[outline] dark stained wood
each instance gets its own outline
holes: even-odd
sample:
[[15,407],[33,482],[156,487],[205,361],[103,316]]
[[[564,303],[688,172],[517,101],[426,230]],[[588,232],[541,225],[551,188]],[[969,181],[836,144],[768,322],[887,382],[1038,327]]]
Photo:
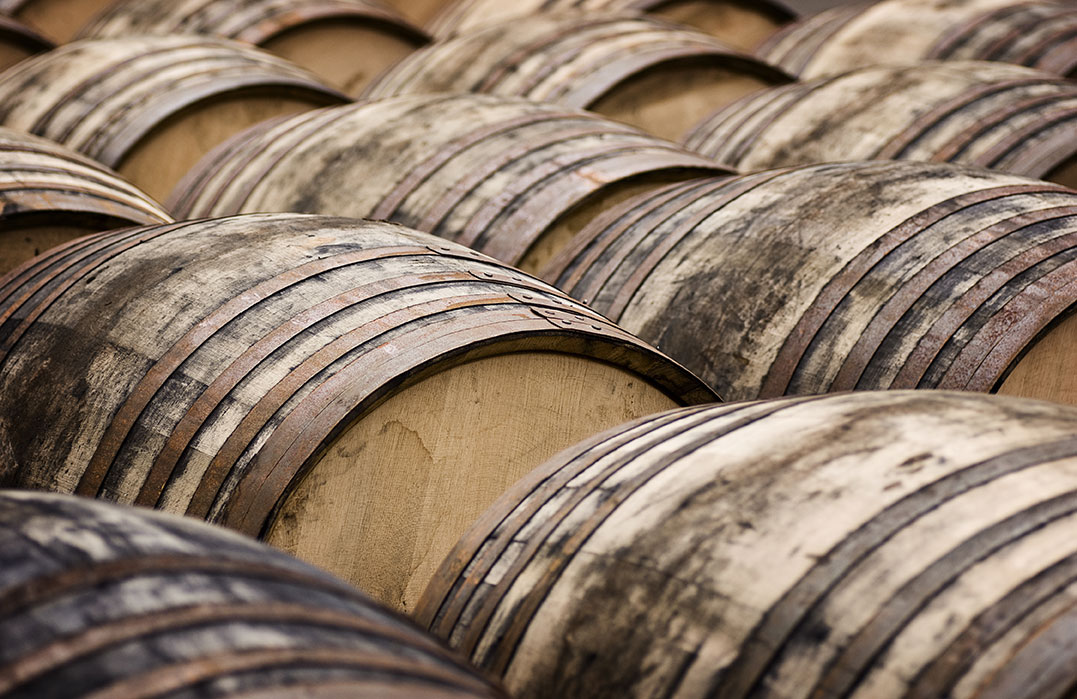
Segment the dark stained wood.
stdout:
[[0,269],[1,274],[45,250],[77,236],[128,226],[171,222],[171,216],[147,196],[114,173],[91,160],[57,144],[16,131],[0,128]]
[[202,160],[172,194],[170,207],[182,218],[201,217],[260,211],[286,211],[387,219],[450,239],[531,272],[538,269],[580,228],[613,202],[638,188],[723,171],[708,160],[626,126],[579,111],[495,96],[465,94],[400,97],[327,109],[253,127]]
[[27,60],[0,75],[0,123],[58,141],[120,172],[152,196],[164,198],[175,183],[200,156],[222,140],[252,124],[276,116],[347,101],[343,95],[321,84],[315,77],[285,61],[245,45],[223,39],[175,36],[79,41]]
[[3,572],[0,579],[0,690],[7,697],[83,696],[132,697],[195,695],[203,697],[248,696],[249,692],[287,692],[295,698],[328,686],[337,688],[337,696],[372,697],[408,690],[413,697],[500,697],[505,696],[427,634],[333,577],[254,541],[191,520],[61,495],[5,491],[0,492],[0,514]]
[[851,160],[894,159],[951,162],[978,166],[1077,186],[1077,172],[1070,166],[1077,155],[1077,83],[1042,72],[998,63],[956,61],[923,63],[912,66],[862,68],[837,77],[823,78],[760,92],[724,109],[699,124],[685,139],[686,146],[743,171],[803,164]]
[[57,43],[65,43],[73,39],[81,28],[99,13],[107,9],[115,0],[0,0],[0,14],[15,18],[39,31],[50,40]]
[[81,38],[110,38],[144,35],[190,34],[219,36],[260,46],[313,72],[329,84],[350,94],[357,94],[374,76],[429,41],[426,34],[385,5],[373,0],[187,0],[121,0],[82,30]]
[[409,609],[444,554],[464,529],[510,484],[557,450],[619,422],[672,407],[716,399],[698,379],[664,356],[550,286],[461,246],[392,224],[300,215],[267,214],[126,230],[87,238],[49,252],[0,279],[0,438],[14,469],[2,474],[5,484],[93,496],[201,517],[269,540],[348,579],[397,608]]
[[521,97],[592,110],[665,138],[677,139],[703,116],[741,96],[791,80],[786,74],[705,34],[658,20],[634,15],[590,15],[573,12],[528,16],[436,43],[412,54],[377,78],[363,94],[370,98],[439,92],[477,92]]
[[903,697],[1045,697],[1072,689],[1073,625],[1077,592],[1077,410],[1049,403],[951,392],[905,391],[806,397],[674,411],[625,425],[562,453],[508,491],[459,542],[424,595],[417,618],[483,669],[501,677],[514,697],[783,697],[851,696],[896,699]]
[[1074,39],[1077,28],[1077,12],[1065,2],[1058,3],[1047,0],[882,0],[878,2],[839,6],[801,20],[774,34],[758,51],[763,58],[804,79],[835,75],[866,66],[911,63],[932,59],[988,60],[1019,64],[1067,76],[1077,64],[1077,44]]
[[796,14],[783,3],[766,0],[760,2],[740,0],[600,0],[596,3],[582,0],[518,0],[509,4],[493,0],[457,0],[434,18],[429,24],[431,33],[440,38],[469,33],[483,27],[503,21],[540,13],[575,10],[598,14],[629,11],[643,12],[700,30],[717,38],[731,46],[745,50],[754,49],[781,26],[795,20]]
[[[877,162],[822,165],[770,171],[731,180],[703,179],[655,190],[615,208],[586,229],[541,275],[693,369],[729,400],[860,389],[938,388],[993,392],[1023,363],[1044,361],[1073,366],[1075,346],[1064,346],[1064,357],[1044,358],[1032,350],[1047,331],[1077,307],[1077,193],[1049,183],[940,164]],[[1077,393],[1057,394],[1061,376],[1032,371],[1041,377],[1012,391],[1076,404]]]

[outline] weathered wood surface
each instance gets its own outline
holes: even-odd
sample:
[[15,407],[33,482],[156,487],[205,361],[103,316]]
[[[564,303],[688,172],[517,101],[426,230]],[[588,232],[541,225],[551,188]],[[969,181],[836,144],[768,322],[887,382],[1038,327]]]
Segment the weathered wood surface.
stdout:
[[4,15],[0,15],[0,72],[33,55],[50,50],[55,47],[55,44],[24,24]]
[[12,130],[0,128],[0,273],[5,272],[45,250],[80,235],[129,226],[171,222],[171,216],[145,194],[112,172],[93,161],[55,143]]
[[[542,276],[682,362],[730,400],[867,389],[935,388],[993,392],[1020,363],[1040,361],[1033,350],[1042,333],[1075,309],[1077,294],[1077,194],[1060,186],[997,173],[939,164],[874,162],[821,165],[763,172],[731,180],[702,179],[654,190],[616,208],[584,230]],[[1058,378],[1047,374],[1038,387],[1026,384],[1016,391],[1077,404],[1077,393],[1057,396]],[[1063,365],[1074,367],[1076,346],[1068,345]]]
[[330,575],[241,536],[187,519],[54,494],[2,491],[0,503],[0,693],[10,698],[71,697],[219,697],[271,693],[294,697],[504,697],[500,691],[426,633]]
[[624,426],[563,453],[506,493],[461,541],[425,594],[418,618],[484,670],[497,674],[516,697],[771,697],[786,699],[841,696],[880,699],[907,697],[1059,697],[1072,690],[1077,571],[1077,411],[1050,403],[960,393],[911,391],[802,398],[674,411]]
[[622,15],[595,16],[572,12],[524,17],[433,44],[416,52],[382,74],[363,93],[370,98],[441,92],[476,92],[520,97],[595,111],[665,138],[677,139],[704,116],[742,96],[791,80],[786,74],[705,34],[655,19]]
[[177,36],[78,41],[25,61],[0,75],[0,124],[33,133],[64,144],[120,172],[149,194],[163,200],[178,179],[206,152],[230,135],[265,119],[347,101],[347,97],[321,84],[312,74],[274,56],[240,43],[221,39]]
[[429,41],[427,35],[387,6],[372,0],[172,0],[121,0],[80,32],[81,38],[114,38],[127,36],[181,34],[213,35],[258,45],[311,71],[329,84],[350,94],[357,94],[373,77]]
[[796,14],[781,2],[733,0],[553,0],[518,0],[512,4],[494,0],[457,0],[434,18],[429,24],[430,31],[435,37],[443,38],[468,33],[499,22],[540,13],[574,10],[592,13],[603,13],[637,11],[696,28],[719,39],[728,45],[744,50],[754,49],[783,25],[795,20]]
[[115,0],[0,0],[0,14],[15,18],[32,27],[56,43],[64,43],[72,40],[84,25],[100,13],[107,9]]
[[911,66],[865,68],[836,77],[819,79],[760,92],[722,110],[700,123],[685,139],[686,146],[745,172],[792,165],[852,160],[895,159],[962,163],[1077,186],[1073,163],[1077,150],[1077,83],[1038,71],[999,63],[963,62],[928,62]]
[[990,60],[1019,64],[1066,75],[1077,65],[1077,44],[1074,40],[1074,31],[1077,27],[1077,12],[1066,2],[1010,0],[882,0],[878,2],[837,7],[799,21],[774,34],[758,51],[763,58],[804,79],[835,75],[866,66],[913,63],[921,60],[940,59]]
[[[391,224],[277,213],[127,230],[85,238],[32,260],[0,281],[0,419],[5,485],[76,493],[183,513],[271,539],[358,584],[398,608],[409,608],[454,540],[502,490],[557,450],[627,419],[686,404],[715,400],[714,394],[686,370],[550,286],[451,242]],[[304,517],[327,519],[316,503],[330,501],[340,508],[339,531],[307,526]],[[382,579],[387,570],[401,571],[398,579]]]
[[708,160],[626,126],[581,111],[488,95],[463,94],[400,97],[327,109],[251,128],[202,160],[172,194],[170,207],[182,219],[259,211],[288,211],[386,219],[451,239],[531,272],[538,269],[583,225],[624,194],[644,186],[725,171]]

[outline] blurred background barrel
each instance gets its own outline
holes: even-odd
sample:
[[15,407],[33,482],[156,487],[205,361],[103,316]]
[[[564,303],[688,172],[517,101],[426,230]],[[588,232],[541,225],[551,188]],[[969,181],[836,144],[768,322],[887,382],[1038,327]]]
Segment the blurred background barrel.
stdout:
[[206,37],[145,37],[75,42],[30,59],[0,75],[0,124],[56,140],[114,169],[155,198],[163,199],[182,175],[209,149],[242,129],[269,118],[347,101],[345,96],[323,85],[313,75],[283,60],[240,43]]
[[852,390],[930,388],[1007,392],[1077,404],[1077,375],[1072,371],[1077,302],[1077,192],[1044,182],[946,165],[878,161],[820,165],[768,171],[733,179],[704,178],[661,188],[627,201],[587,227],[541,275],[687,365],[729,400]]
[[520,97],[590,110],[633,125],[660,137],[678,139],[704,116],[742,96],[790,80],[786,74],[748,54],[738,52],[706,34],[657,20],[631,15],[589,15],[576,12],[524,17],[435,43],[408,56],[373,82],[363,94],[369,98],[437,92],[476,92]]
[[429,41],[428,36],[393,10],[374,0],[236,0],[120,0],[80,32],[81,38],[114,38],[128,36],[180,34],[212,35],[253,44],[293,62],[317,75],[328,84],[349,94],[358,94],[373,77]]
[[268,541],[341,575],[395,608],[410,609],[444,552],[503,489],[560,449],[627,419],[682,405],[716,400],[714,394],[683,368],[555,289],[466,248],[392,224],[296,215],[257,215],[134,229],[78,241],[36,258],[5,278],[0,289],[0,434],[8,459],[3,478],[8,485],[82,494],[209,519]]
[[0,0],[0,14],[14,18],[40,32],[53,42],[63,43],[71,40],[85,23],[111,5],[114,0]]
[[686,146],[743,171],[813,163],[854,160],[893,159],[962,163],[1077,186],[1077,83],[1042,72],[998,63],[960,61],[866,68],[835,77],[825,78],[767,90],[737,102],[706,119],[685,138]]
[[512,488],[460,542],[423,597],[418,618],[484,669],[499,676],[516,697],[771,697],[793,699],[824,696],[903,697],[1058,697],[1072,691],[1077,575],[1077,411],[1063,405],[967,394],[918,391],[849,394],[680,410],[632,423],[562,453]]
[[614,203],[650,187],[712,173],[728,172],[707,159],[626,126],[580,111],[490,95],[440,95],[391,98],[327,109],[253,127],[204,158],[172,194],[170,207],[181,217],[202,217],[261,211],[304,212],[391,220],[451,239],[530,272],[539,269],[585,225]]
[[59,495],[5,491],[0,492],[0,609],[0,692],[9,697],[83,696],[134,697],[163,696],[446,697],[501,697],[505,695],[428,635],[333,577],[246,538],[190,520]]
[[603,0],[588,3],[585,8],[580,0],[518,0],[510,4],[497,0],[457,0],[436,16],[429,24],[431,32],[439,38],[468,33],[492,24],[534,14],[572,10],[594,13],[609,13],[629,11],[645,12],[655,17],[692,27],[711,35],[733,47],[751,51],[781,27],[795,19],[796,13],[783,3],[771,0]]
[[7,16],[0,15],[0,72],[6,69],[30,56],[50,50],[55,46],[52,42],[25,25]]
[[93,161],[55,143],[12,130],[0,128],[0,258],[0,275],[43,251],[79,236],[129,226],[171,222],[170,215],[143,193],[112,172]]

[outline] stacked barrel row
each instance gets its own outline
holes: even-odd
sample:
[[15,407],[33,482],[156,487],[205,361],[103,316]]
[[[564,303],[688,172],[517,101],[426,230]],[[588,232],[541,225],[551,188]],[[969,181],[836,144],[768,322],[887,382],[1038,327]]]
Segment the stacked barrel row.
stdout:
[[[1021,67],[952,61],[795,81],[802,68],[768,53],[802,31],[784,6],[720,0],[506,4],[461,0],[438,13],[409,3],[413,25],[388,8],[365,2],[120,2],[64,33],[36,25],[64,45],[0,73],[0,120],[11,129],[11,222],[23,242],[0,286],[0,464],[2,484],[152,507],[228,526],[326,568],[416,619],[517,696],[1046,696],[1071,692],[1073,409],[1011,398],[870,389],[946,388],[1077,402],[1073,363],[1077,298],[1077,196],[1073,184],[1072,86],[1063,78]],[[112,695],[498,696],[498,691],[435,642],[325,575],[268,554],[252,544],[192,525],[71,499],[0,494],[13,538],[35,542],[12,561],[56,549],[56,560],[13,583],[9,617],[46,618],[27,588],[50,589],[51,626],[8,656],[13,690],[34,697],[54,683]],[[1000,46],[1007,31],[1069,16],[1046,2],[1024,14],[982,3],[930,58],[970,57],[953,47]],[[1027,64],[1065,73],[1065,29],[1043,31],[1046,60]],[[139,604],[131,590],[171,574],[160,605]],[[93,619],[75,603],[97,593],[114,617]],[[236,598],[206,590],[239,589],[255,578],[273,589]],[[102,672],[118,656],[146,656],[118,676]],[[780,400],[779,396],[853,390],[866,393]]]

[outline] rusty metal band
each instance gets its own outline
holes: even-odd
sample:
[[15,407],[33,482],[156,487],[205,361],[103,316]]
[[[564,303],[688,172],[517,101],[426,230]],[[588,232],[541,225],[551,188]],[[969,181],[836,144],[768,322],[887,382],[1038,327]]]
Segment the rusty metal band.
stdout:
[[181,458],[206,421],[235,387],[249,377],[259,365],[280,348],[313,326],[353,306],[390,293],[453,282],[474,281],[475,277],[471,272],[457,271],[440,272],[385,279],[355,287],[305,310],[268,332],[229,364],[202,392],[181,418],[156,456],[135,500],[135,504],[153,506],[157,505]]
[[[103,191],[116,198],[123,197],[130,201],[136,201],[146,209],[158,209],[163,216],[166,212],[144,194],[128,183],[99,169],[89,172],[80,172],[60,166],[34,166],[20,164],[9,167],[0,166],[0,181],[4,190],[17,190],[24,187],[33,187],[44,189],[71,190],[92,192]],[[26,177],[48,175],[65,176],[70,179],[70,183],[51,182],[47,180],[33,180]],[[80,186],[85,189],[77,190]]]
[[[1077,98],[1073,106],[1067,107],[1058,112],[1051,114],[1050,118],[1027,126],[1009,133],[978,159],[986,167],[992,167],[1005,159],[1012,161],[1029,160],[1041,160],[1037,154],[1029,155],[1024,153],[1017,157],[1012,157],[1015,151],[1020,154],[1022,146],[1037,136],[1054,128],[1077,119]],[[1071,145],[1065,152],[1057,155],[1057,159],[1061,162],[1068,156],[1072,156],[1077,149]],[[1056,138],[1053,146],[1062,143],[1073,143],[1071,134],[1067,132],[1067,137],[1060,141]]]
[[818,21],[818,15],[814,15],[799,19],[780,28],[763,41],[755,50],[755,54],[771,64],[781,65],[799,75],[803,66],[790,66],[786,59],[791,51],[803,42],[803,36],[814,31],[808,24],[812,20]]
[[[293,648],[219,652],[209,657],[175,663],[125,678],[87,695],[87,699],[149,699],[235,674],[265,672],[281,667],[297,667],[354,668],[379,673],[404,674],[412,673],[446,680],[442,673],[429,666],[416,666],[415,661],[395,658],[370,651],[344,648],[323,648],[305,649]],[[444,673],[455,682],[484,691],[486,687],[476,679],[462,675]]]
[[145,638],[201,627],[237,623],[297,625],[307,628],[322,628],[358,634],[362,637],[398,643],[415,651],[424,651],[442,660],[449,660],[459,672],[451,672],[446,668],[415,662],[414,674],[438,681],[457,682],[481,689],[481,683],[469,674],[464,665],[432,639],[409,628],[406,632],[389,624],[370,621],[359,616],[346,615],[336,610],[283,602],[235,602],[201,604],[129,616],[83,629],[73,634],[56,638],[7,664],[0,680],[0,693],[11,692],[47,673],[62,670],[65,665],[116,646]]
[[723,673],[723,685],[732,696],[746,696],[759,686],[772,659],[782,654],[795,639],[812,633],[808,626],[830,593],[837,589],[850,571],[917,519],[962,495],[992,481],[1048,462],[1077,456],[1077,437],[1071,437],[1003,453],[956,470],[890,504],[816,559],[816,563],[768,609],[740,646],[738,654]]
[[875,616],[852,637],[818,680],[811,693],[815,696],[842,696],[851,691],[884,650],[916,616],[919,611],[925,607],[949,585],[975,565],[1025,536],[1077,512],[1077,493],[1071,492],[1038,503],[1004,520],[993,524],[979,531],[929,565],[915,577],[904,584],[899,591],[878,610]]
[[[178,217],[222,215],[240,212],[258,184],[289,154],[292,148],[312,133],[316,133],[347,114],[349,108],[342,106],[315,109],[296,115],[285,115],[261,122],[237,134],[209,152],[176,186],[170,199],[171,208]],[[267,149],[266,139],[272,139],[270,145],[279,150],[278,156],[261,163],[255,173],[253,165],[264,159]],[[208,203],[200,203],[208,191],[209,197]],[[222,209],[222,198],[228,202]]]
[[953,59],[955,53],[971,43],[979,37],[982,30],[988,30],[1000,23],[1007,23],[1014,15],[1018,15],[1031,8],[1035,8],[1038,4],[1034,2],[1022,2],[1018,1],[1011,5],[1005,6],[998,10],[984,12],[967,21],[956,23],[946,28],[939,38],[926,54],[923,60],[940,60]]
[[32,297],[54,282],[58,282],[52,291],[33,305],[21,322],[0,343],[0,367],[4,364],[18,342],[42,314],[73,285],[90,274],[101,266],[124,252],[172,231],[181,229],[190,224],[176,224],[169,226],[158,226],[147,229],[130,229],[95,238],[93,242],[103,244],[89,246],[84,254],[74,256],[64,264],[56,267],[10,304],[0,316],[0,326],[6,323],[16,312],[25,308]]
[[[961,132],[929,156],[932,160],[946,162],[956,161],[981,138],[987,137],[996,129],[1001,129],[1004,137],[989,149],[975,158],[975,163],[987,167],[991,167],[1015,149],[1024,145],[1025,141],[1036,134],[1071,118],[1077,110],[1077,106],[1065,108],[1066,102],[1077,102],[1077,91],[1067,95],[1055,95],[1043,96],[1012,102],[992,113],[989,119],[981,122],[974,128]],[[1062,112],[1045,109],[1042,119],[1015,131],[1006,121],[1028,113],[1036,113],[1037,108],[1049,108],[1056,105],[1063,106]]]
[[[1071,23],[1067,26],[1058,26],[1044,23],[1056,22],[1059,16],[1070,15],[1071,19],[1077,16],[1069,9],[1059,7],[1059,11],[1034,18],[1028,23],[1014,27],[1009,33],[998,39],[985,50],[990,60],[1017,62],[1021,65],[1036,66],[1036,60],[1060,39],[1073,37],[1075,29]],[[1014,48],[1014,43],[1023,38],[1036,40],[1016,56],[1009,60],[1009,50]]]
[[[1035,68],[1072,78],[1072,73],[1077,62],[1077,29],[1071,28],[1066,31],[1052,35],[1049,39],[1050,43],[1046,40],[1032,49],[1039,53],[1033,58],[1027,54],[1018,58],[1027,61],[1035,60]],[[1077,23],[1076,15],[1073,23]]]
[[388,677],[371,677],[367,675],[351,680],[341,678],[320,680],[309,679],[281,688],[265,688],[239,691],[229,694],[230,699],[294,699],[298,696],[308,699],[352,699],[365,696],[389,699],[505,699],[509,696],[491,680],[492,685],[480,692],[447,687],[396,676]]
[[1022,88],[1057,84],[1058,80],[1041,78],[1028,78],[1019,80],[1011,80],[978,86],[942,103],[919,116],[877,150],[873,156],[877,159],[902,159],[913,146],[925,135],[944,121],[979,101]]
[[[563,31],[555,27],[541,36],[511,51],[490,67],[479,81],[467,87],[464,91],[483,93],[494,92],[496,87],[504,78],[517,72],[520,64],[532,56],[541,54],[564,41],[566,37]],[[592,28],[600,27],[621,21],[616,19],[587,16],[572,25],[571,32],[577,34]],[[467,35],[462,39],[453,40],[452,43],[462,46],[473,45],[484,45],[487,36],[496,36],[490,29]]]
[[[798,32],[794,29],[790,34],[794,43],[780,62],[791,72],[796,75],[801,75],[814,60],[822,48],[858,17],[865,12],[868,6],[862,5],[854,5],[847,8],[829,10],[830,14],[823,13],[807,19],[802,26],[808,31]],[[765,58],[770,58],[766,53],[759,53]],[[794,24],[794,28],[799,26]]]
[[1056,318],[1072,309],[1077,301],[1077,261],[1069,261],[1023,289],[977,331],[976,341],[966,344],[950,366],[938,387],[943,389],[960,386],[965,390],[988,392],[996,388],[999,381],[1029,343]]
[[163,354],[132,389],[126,400],[113,416],[75,490],[76,494],[91,496],[97,495],[129,433],[155,395],[180,366],[206,341],[230,322],[263,301],[289,287],[306,281],[325,272],[363,262],[387,257],[430,254],[428,249],[416,246],[386,247],[358,250],[315,260],[291,269],[259,283],[225,303],[192,327]]
[[[828,393],[855,389],[865,369],[894,327],[931,286],[953,272],[955,268],[990,245],[1026,227],[1039,223],[1077,216],[1077,204],[1033,211],[1026,211],[977,231],[938,254],[913,275],[904,281],[894,293],[876,312],[871,321],[860,334],[856,343],[846,356],[838,372],[828,388]],[[1041,242],[1028,252],[1019,256],[1027,261],[1028,266],[1033,266],[1043,259],[1073,245],[1077,238],[1076,234],[1071,236],[1061,236]],[[900,254],[900,245],[887,257]]]
[[[543,107],[539,107],[537,112],[482,126],[438,147],[435,152],[411,169],[407,174],[379,203],[369,217],[376,219],[390,219],[413,192],[461,153],[487,140],[534,124],[561,119],[572,119],[589,118],[577,113],[557,111],[548,111]],[[425,103],[418,106],[425,108],[453,100],[454,96],[447,96],[434,102]]]
[[594,264],[611,246],[615,245],[625,231],[637,228],[640,219],[658,209],[665,203],[704,185],[708,180],[698,179],[658,186],[652,191],[645,192],[606,209],[580,231],[558,255],[549,262],[539,276],[554,281],[558,287],[578,296],[586,303],[590,303],[590,297],[576,289]]
[[117,235],[117,231],[102,231],[70,240],[48,249],[38,256],[25,261],[0,277],[0,325],[10,319],[11,314],[3,310],[15,302],[10,299],[17,289],[37,279],[60,260],[68,258],[106,238]]
[[[136,111],[127,111],[128,118],[121,127],[115,126],[115,134],[108,134],[104,128],[94,133],[89,152],[106,165],[116,166],[140,140],[167,118],[216,96],[266,90],[277,96],[285,94],[308,100],[312,106],[325,106],[352,101],[341,93],[312,80],[284,75],[274,76],[253,74],[249,68],[242,68],[244,73],[228,77],[211,76],[208,83],[195,87],[189,87],[182,90],[168,90],[156,95],[165,99],[154,99]],[[106,122],[106,126],[112,126],[111,122]]]
[[797,367],[815,336],[837,306],[877,263],[901,244],[919,233],[923,229],[965,209],[1014,195],[1071,191],[1066,188],[1045,183],[1035,183],[988,188],[953,197],[925,209],[880,236],[868,245],[827,282],[787,336],[767,372],[761,387],[760,395],[764,397],[784,394]]
[[[575,336],[612,342],[609,333],[593,330],[591,321],[536,313],[512,297],[491,295],[443,304],[445,309],[428,314],[389,341],[395,347],[404,347],[396,353],[368,352],[327,378],[292,408],[259,449],[237,483],[223,511],[222,524],[256,536],[260,535],[294,479],[316,454],[365,406],[396,389],[396,385],[410,376],[421,376],[425,368],[443,369],[468,357],[497,352],[497,344],[520,339],[531,349],[548,346],[551,337]],[[453,313],[460,310],[481,311],[481,325],[477,324],[471,313]],[[631,346],[623,338],[618,346]]]
[[[947,347],[950,340],[979,310],[981,306],[1012,282],[1021,271],[1029,268],[1022,257],[1018,256],[1002,265],[991,275],[986,275],[962,295],[960,303],[956,303],[944,312],[921,338],[898,373],[892,385],[899,386],[918,386],[940,361],[940,353]],[[1032,336],[1022,336],[1027,343]]]
[[[590,119],[550,120],[556,131],[532,135],[518,144],[508,143],[508,148],[501,149],[484,160],[480,166],[472,168],[460,178],[444,189],[444,193],[422,212],[419,228],[432,233],[482,182],[522,159],[544,149],[561,146],[564,150],[534,167],[545,172],[557,172],[572,166],[577,161],[587,158],[586,152],[576,157],[577,153],[567,145],[573,141],[591,136],[600,136],[617,133],[624,130],[612,128],[603,121]],[[471,248],[483,231],[465,228],[461,235],[456,237],[456,241]],[[499,193],[494,202],[499,210],[515,199],[507,193],[503,196]],[[525,176],[531,181],[535,179],[530,170]],[[567,165],[561,162],[561,158],[571,159]]]
[[[697,227],[717,212],[755,189],[767,185],[789,173],[789,169],[766,171],[751,178],[720,179],[712,186],[700,191],[697,200],[705,203],[700,211],[668,230],[664,230],[658,240],[651,236],[640,241],[654,244],[642,259],[636,254],[630,255],[637,261],[632,272],[618,287],[609,304],[608,315],[619,320],[637,293],[662,261],[685,239],[696,232]],[[604,286],[612,276],[615,267],[628,260],[626,256],[622,259],[615,257],[606,268],[611,275],[602,282]],[[679,213],[666,207],[665,211],[672,217]],[[629,252],[635,254],[637,248]]]
[[834,82],[833,78],[817,83],[798,83],[770,88],[746,95],[714,112],[694,127],[682,140],[685,147],[735,165],[748,147],[759,139],[761,134],[773,124],[791,105],[801,100],[805,90],[812,91],[819,89],[822,85]]
[[[534,184],[536,191],[528,193],[523,187],[524,178],[515,180],[506,192],[512,191],[517,198],[510,207],[496,207],[491,204],[478,211],[472,220],[490,218],[490,223],[483,223],[487,235],[475,243],[488,253],[517,265],[542,235],[565,214],[607,185],[615,185],[638,176],[657,175],[681,171],[684,179],[704,176],[707,171],[724,172],[723,168],[691,155],[661,146],[620,148],[588,162],[580,162],[570,177],[547,178]],[[599,181],[607,183],[596,189]],[[654,187],[662,186],[665,182],[657,182]],[[492,222],[501,218],[495,227]]]
[[[48,213],[54,216],[64,216],[94,214],[127,221],[132,225],[148,225],[169,223],[170,218],[156,214],[147,207],[140,207],[138,201],[123,201],[108,191],[94,191],[90,189],[79,189],[75,185],[64,187],[53,185],[27,182],[19,185],[0,184],[0,220],[9,221],[16,217],[37,213]],[[52,218],[49,224],[61,224],[64,219]],[[14,207],[2,206],[6,203],[13,203]]]
[[269,564],[247,560],[228,559],[217,553],[213,555],[147,554],[135,557],[91,562],[44,576],[38,576],[0,592],[0,618],[7,619],[13,615],[77,592],[138,577],[160,575],[197,574],[234,576],[290,585],[325,592],[385,614],[392,614],[351,586],[318,571],[304,572],[278,564]]
[[[352,330],[329,343],[310,356],[292,370],[288,375],[267,391],[250,409],[215,454],[199,482],[186,511],[187,515],[206,519],[219,498],[221,489],[243,454],[269,421],[289,400],[313,379],[347,354],[406,323],[422,320],[425,313],[436,313],[460,303],[489,304],[494,299],[502,299],[502,303],[519,303],[507,296],[485,293],[477,296],[440,299],[398,308],[373,322]],[[257,536],[261,530],[260,525],[253,534]]]
[[[1024,582],[993,605],[979,613],[946,648],[916,674],[909,683],[911,696],[952,696],[953,686],[968,672],[985,648],[990,647],[1020,627],[1038,607],[1058,600],[1064,590],[1077,582],[1077,554],[1066,557]],[[1074,602],[1070,601],[1065,607],[1072,608]]]
[[[502,580],[514,581],[543,547],[556,548],[556,555],[550,556],[552,562],[542,570],[499,634],[498,642],[490,651],[491,657],[471,660],[502,677],[514,657],[525,632],[532,623],[537,612],[566,568],[594,533],[616,509],[652,479],[680,460],[686,458],[708,444],[751,424],[789,409],[824,399],[821,395],[774,402],[767,404],[754,403],[742,404],[744,417],[734,413],[715,425],[709,425],[707,420],[700,421],[696,435],[691,427],[680,435],[688,440],[670,451],[646,460],[647,467],[634,477],[619,482],[613,492],[596,507],[594,513],[568,536],[551,546],[548,540],[586,496],[603,482],[633,460],[646,458],[647,452],[656,445],[649,445],[638,454],[632,454],[619,458],[601,476],[590,481],[585,493],[573,493],[554,514],[532,532],[523,552]],[[492,590],[481,611],[471,623],[461,648],[468,656],[472,655],[495,610],[500,604],[510,586],[503,584]]]
[[492,504],[457,542],[428,584],[412,616],[419,623],[441,638],[449,640],[464,611],[472,602],[489,572],[502,558],[508,548],[541,509],[571,481],[613,452],[637,441],[645,442],[652,432],[681,421],[690,420],[705,412],[704,420],[714,419],[716,410],[710,405],[681,409],[656,416],[649,416],[601,433],[572,448],[572,458],[567,461],[549,460],[509,488]]

